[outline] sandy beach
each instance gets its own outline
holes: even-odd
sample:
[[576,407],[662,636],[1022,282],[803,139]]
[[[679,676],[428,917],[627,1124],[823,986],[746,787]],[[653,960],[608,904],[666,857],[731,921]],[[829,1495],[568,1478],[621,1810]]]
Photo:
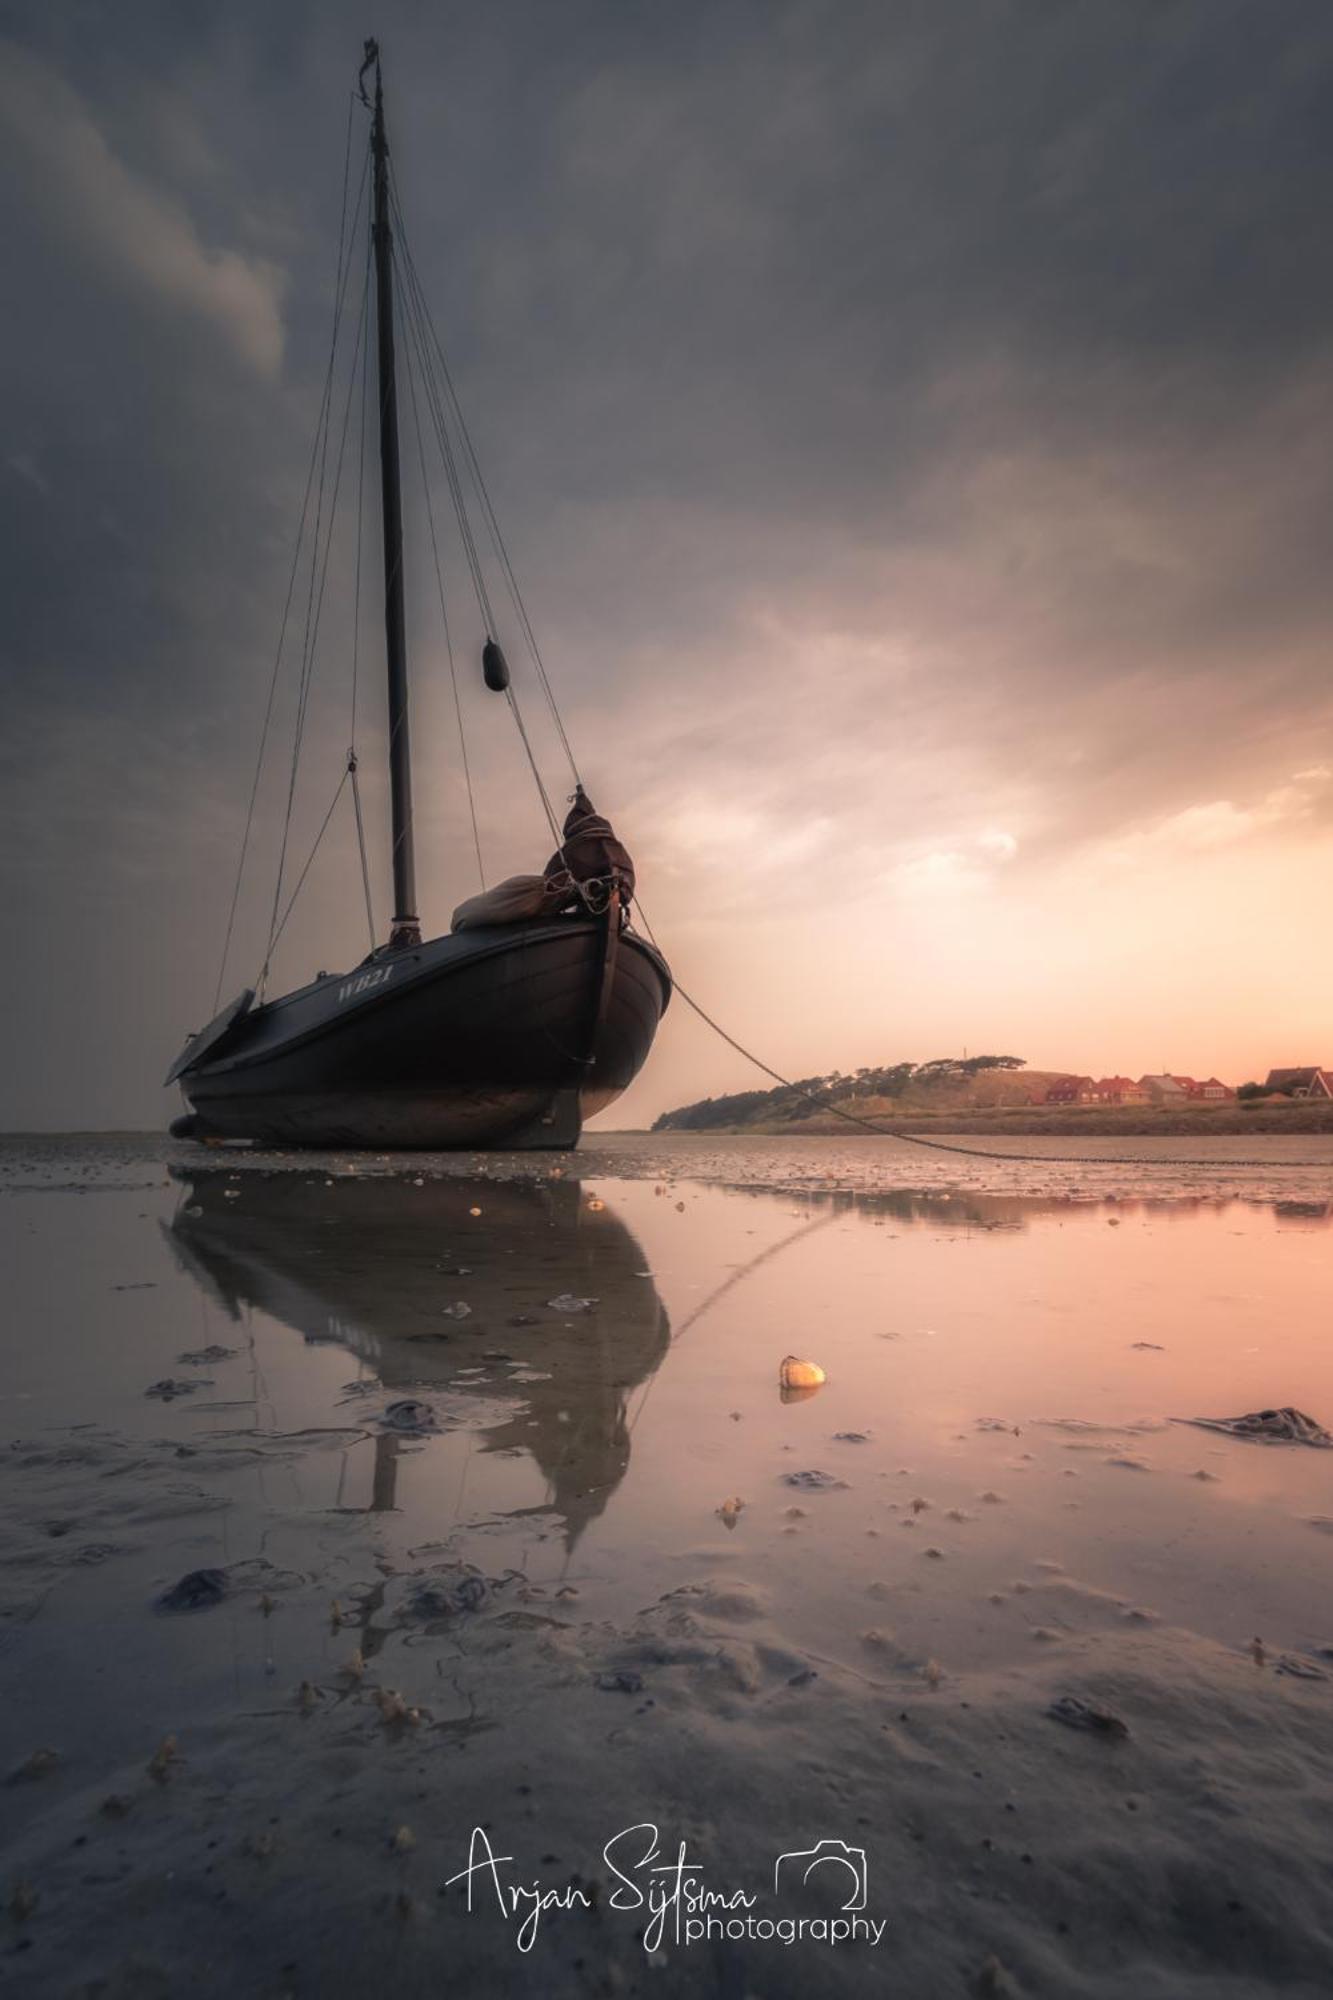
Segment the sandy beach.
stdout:
[[[1287,1403],[1329,1421],[1333,1166],[1308,1139],[1303,1167],[1199,1171],[985,1165],[871,1143],[623,1139],[552,1161],[245,1159],[135,1141],[10,1142],[0,1168],[12,1294],[3,1430],[0,1584],[6,1985],[27,1995],[578,1993],[1194,1996],[1326,1993],[1333,1938],[1326,1829],[1333,1800],[1333,1451],[1232,1437],[1179,1420]],[[784,1400],[777,1367],[788,1352],[820,1362],[824,1388]]]

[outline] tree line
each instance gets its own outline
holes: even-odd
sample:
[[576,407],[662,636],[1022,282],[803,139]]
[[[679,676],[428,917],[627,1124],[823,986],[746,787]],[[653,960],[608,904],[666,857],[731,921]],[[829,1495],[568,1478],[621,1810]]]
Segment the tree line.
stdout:
[[861,1099],[899,1098],[910,1088],[926,1091],[971,1080],[987,1071],[1021,1069],[1026,1060],[1011,1055],[985,1055],[937,1059],[921,1064],[903,1062],[877,1067],[865,1066],[848,1075],[838,1071],[777,1086],[707,1098],[660,1114],[652,1131],[713,1129],[766,1120],[794,1122],[810,1114],[812,1097],[821,1105],[849,1106]]

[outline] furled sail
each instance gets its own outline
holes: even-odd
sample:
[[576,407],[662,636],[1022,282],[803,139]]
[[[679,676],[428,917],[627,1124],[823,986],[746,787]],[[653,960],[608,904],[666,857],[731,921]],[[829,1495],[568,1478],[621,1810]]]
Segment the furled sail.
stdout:
[[566,879],[585,902],[587,889],[594,884],[606,884],[608,896],[613,889],[618,890],[622,904],[627,906],[634,896],[635,872],[631,857],[606,818],[599,815],[579,783],[564,824],[562,844],[546,865],[544,877],[552,886]]
[[564,823],[562,844],[550,858],[542,875],[516,875],[461,903],[452,914],[451,931],[531,920],[545,920],[571,910],[606,909],[614,897],[627,907],[634,892],[635,872],[632,858],[606,818],[597,812],[580,784]]

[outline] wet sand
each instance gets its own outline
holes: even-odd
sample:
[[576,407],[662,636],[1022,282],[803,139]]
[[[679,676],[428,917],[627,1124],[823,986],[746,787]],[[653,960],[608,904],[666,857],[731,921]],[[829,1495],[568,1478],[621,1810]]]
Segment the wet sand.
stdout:
[[[1141,1995],[1324,1994],[1333,1944],[1327,1829],[1333,1797],[1333,1451],[1249,1443],[1175,1421],[1288,1403],[1333,1421],[1333,1147],[1274,1140],[1272,1169],[1154,1167],[985,1164],[869,1141],[688,1140],[596,1139],[572,1159],[271,1160],[123,1140],[10,1142],[0,1154],[10,1307],[1,1426],[0,1651],[6,1974],[17,1993],[314,1995],[437,1991]],[[784,1400],[777,1367],[788,1352],[820,1362],[824,1388]],[[847,1845],[804,1883],[792,1861],[825,1840]],[[158,1609],[162,1594],[201,1571],[198,1609]],[[1071,1696],[1125,1727],[1084,1727]]]

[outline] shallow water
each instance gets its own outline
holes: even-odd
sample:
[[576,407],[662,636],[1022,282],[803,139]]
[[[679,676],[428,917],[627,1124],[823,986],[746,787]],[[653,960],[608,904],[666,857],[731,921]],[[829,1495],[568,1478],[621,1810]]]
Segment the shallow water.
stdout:
[[[761,1613],[810,1656],[857,1669],[1002,1666],[1068,1634],[1161,1620],[1226,1644],[1309,1654],[1333,1643],[1333,1452],[1241,1442],[1177,1421],[1289,1403],[1333,1423],[1333,1164],[1318,1164],[1319,1142],[1268,1142],[1273,1168],[1233,1170],[1205,1196],[1171,1143],[1154,1169],[986,1166],[877,1141],[738,1142],[607,1140],[568,1160],[287,1160],[188,1154],[137,1141],[12,1142],[0,1168],[9,1308],[1,1412],[8,1510],[0,1687],[14,1751],[49,1736],[111,1762],[168,1711],[176,1728],[223,1700],[256,1698],[346,1654],[329,1599],[366,1590],[366,1528],[381,1580],[413,1575],[443,1551],[493,1577],[517,1571],[532,1602],[617,1622],[678,1589],[731,1590],[733,1614]],[[154,1598],[185,1571],[222,1566],[240,1588],[207,1617],[155,1615]],[[814,1358],[829,1378],[816,1394],[784,1400],[777,1373],[786,1353]],[[390,1402],[410,1395],[429,1405],[437,1431],[399,1437],[380,1422]],[[198,1386],[167,1401],[144,1393],[163,1377]],[[260,1591],[282,1600],[283,1617],[255,1616]]]

